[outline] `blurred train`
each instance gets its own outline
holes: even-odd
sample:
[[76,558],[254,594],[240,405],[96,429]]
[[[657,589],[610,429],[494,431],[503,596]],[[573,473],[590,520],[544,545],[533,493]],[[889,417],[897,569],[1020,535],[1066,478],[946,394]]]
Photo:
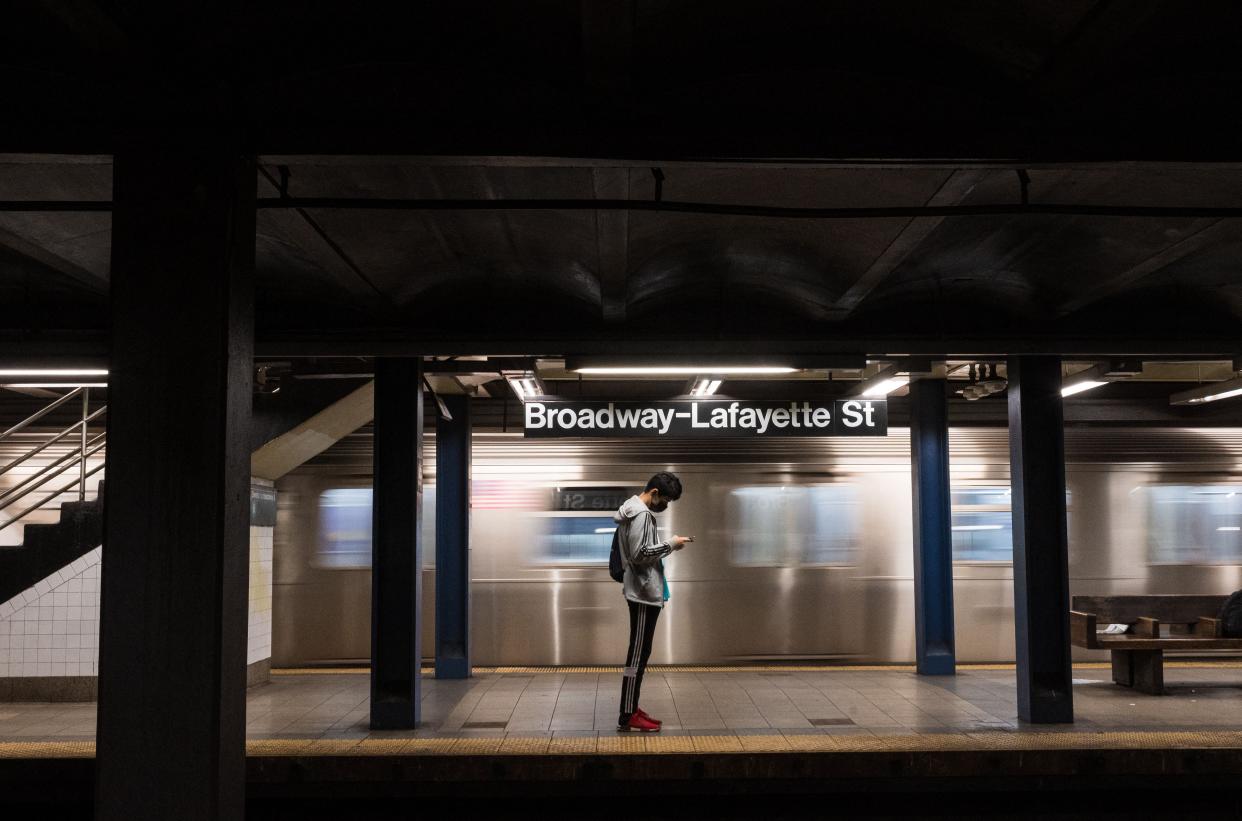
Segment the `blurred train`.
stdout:
[[[606,574],[614,509],[658,470],[674,470],[684,481],[685,496],[657,518],[662,532],[694,535],[697,541],[667,561],[671,598],[659,623],[652,663],[729,663],[783,660],[912,661],[915,650],[909,431],[897,428],[884,438],[689,440],[523,440],[520,435],[475,433],[471,546],[473,663],[487,665],[616,664],[626,642],[627,618],[620,587]],[[1226,593],[1242,587],[1242,429],[1149,429],[1085,428],[1065,432],[1071,593]],[[370,626],[371,436],[364,432],[348,437],[279,482],[275,537],[273,662],[277,667],[366,660]],[[1014,636],[1008,441],[1004,428],[955,428],[950,432],[956,641],[960,661],[1012,661]],[[424,656],[434,653],[435,450],[427,438],[424,491]]]

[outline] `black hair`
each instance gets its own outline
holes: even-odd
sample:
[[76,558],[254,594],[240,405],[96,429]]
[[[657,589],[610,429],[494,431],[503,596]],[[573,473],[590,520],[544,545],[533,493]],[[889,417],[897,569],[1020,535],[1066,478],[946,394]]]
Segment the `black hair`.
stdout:
[[675,474],[668,472],[660,472],[651,477],[646,486],[644,492],[654,489],[658,490],[661,497],[674,502],[682,496],[682,483]]

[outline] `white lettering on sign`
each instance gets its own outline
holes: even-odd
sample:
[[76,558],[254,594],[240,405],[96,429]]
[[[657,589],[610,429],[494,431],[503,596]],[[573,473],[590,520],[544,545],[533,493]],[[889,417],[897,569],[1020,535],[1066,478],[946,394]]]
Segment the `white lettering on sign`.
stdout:
[[865,400],[836,400],[834,404],[805,402],[675,401],[649,403],[581,402],[528,402],[524,404],[525,429],[528,435],[542,436],[673,435],[779,435],[783,436],[886,435],[887,419],[884,401]]

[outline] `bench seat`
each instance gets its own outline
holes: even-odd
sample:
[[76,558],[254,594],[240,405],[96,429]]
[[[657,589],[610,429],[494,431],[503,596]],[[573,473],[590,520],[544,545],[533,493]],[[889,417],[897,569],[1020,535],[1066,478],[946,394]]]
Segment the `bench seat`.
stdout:
[[[1075,646],[1111,651],[1113,682],[1156,696],[1163,693],[1163,654],[1165,650],[1179,651],[1242,650],[1242,638],[1223,637],[1217,615],[1228,596],[1160,594],[1156,595],[1074,596],[1071,614],[1071,641]],[[1124,634],[1102,634],[1097,631],[1100,624],[1128,624],[1130,629]],[[1168,626],[1169,632],[1162,635],[1162,624]]]

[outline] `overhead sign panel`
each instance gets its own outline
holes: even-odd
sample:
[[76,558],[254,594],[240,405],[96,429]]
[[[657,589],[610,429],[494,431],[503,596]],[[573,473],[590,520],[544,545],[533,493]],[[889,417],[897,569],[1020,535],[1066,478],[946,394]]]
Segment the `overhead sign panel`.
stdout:
[[759,401],[703,400],[642,402],[527,401],[524,406],[524,433],[527,438],[585,437],[709,437],[834,436],[883,436],[887,434],[887,401],[871,399],[847,399],[831,401]]

